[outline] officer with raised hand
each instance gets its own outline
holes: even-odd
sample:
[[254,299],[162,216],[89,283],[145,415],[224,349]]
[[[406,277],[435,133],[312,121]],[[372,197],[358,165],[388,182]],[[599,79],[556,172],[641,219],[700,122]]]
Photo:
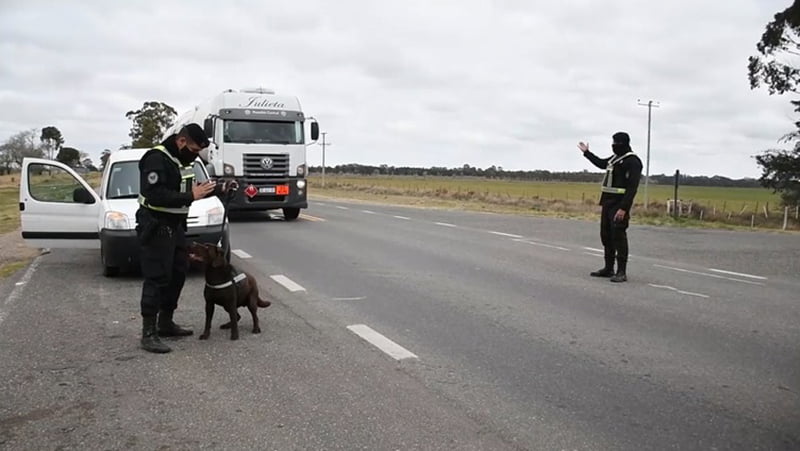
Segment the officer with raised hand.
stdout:
[[[631,209],[641,176],[642,162],[633,152],[630,146],[630,137],[625,131],[613,134],[612,148],[614,155],[608,158],[600,158],[590,152],[588,143],[580,142],[578,147],[586,158],[599,168],[606,171],[601,188],[600,204],[602,208],[601,215],[601,241],[604,247],[605,266],[589,275],[596,277],[608,277],[613,282],[627,282],[628,241],[627,234]],[[618,266],[615,274],[614,269],[615,258]]]
[[193,201],[228,191],[224,183],[219,186],[211,180],[196,185],[192,166],[200,151],[210,144],[200,125],[192,123],[181,128],[179,132],[166,138],[161,144],[148,151],[139,161],[140,177],[140,191],[136,230],[140,246],[141,267],[144,280],[141,299],[141,313],[143,320],[141,347],[149,352],[164,353],[172,351],[159,337],[179,337],[191,335],[192,331],[174,324],[173,317],[188,269],[188,250],[185,236],[189,207]]

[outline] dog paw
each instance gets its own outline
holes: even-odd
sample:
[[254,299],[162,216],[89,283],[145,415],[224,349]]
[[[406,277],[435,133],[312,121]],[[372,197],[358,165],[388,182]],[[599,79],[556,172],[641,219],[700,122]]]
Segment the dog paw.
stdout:
[[261,329],[257,327],[255,328],[253,328],[252,333],[257,334],[261,333]]
[[239,336],[237,335],[231,335],[230,340],[234,341],[239,339]]
[[199,340],[205,340],[209,338],[209,334],[203,334],[199,336]]

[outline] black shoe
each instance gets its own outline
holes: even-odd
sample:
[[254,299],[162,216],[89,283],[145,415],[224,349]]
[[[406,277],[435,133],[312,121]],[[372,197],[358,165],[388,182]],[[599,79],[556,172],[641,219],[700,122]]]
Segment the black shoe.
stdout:
[[181,337],[193,335],[193,331],[189,329],[184,329],[173,322],[173,312],[161,311],[158,316],[158,336],[163,337]]
[[141,342],[141,348],[149,352],[158,353],[167,353],[171,351],[169,347],[160,341],[156,329],[156,317],[143,317],[143,326]]
[[618,273],[611,277],[609,281],[617,283],[621,282],[625,282],[627,281],[627,277],[625,273],[623,272],[618,272]]
[[614,276],[614,274],[613,269],[605,268],[601,269],[590,273],[590,276],[595,277],[610,277]]

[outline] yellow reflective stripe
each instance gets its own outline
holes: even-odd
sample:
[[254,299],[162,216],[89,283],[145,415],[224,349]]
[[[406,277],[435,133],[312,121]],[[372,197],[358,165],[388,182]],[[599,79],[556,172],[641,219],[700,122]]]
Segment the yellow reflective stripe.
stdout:
[[143,207],[155,211],[174,214],[189,214],[189,207],[178,207],[174,208],[153,206],[148,204],[146,198],[140,194],[138,199],[138,203]]
[[616,156],[612,157],[607,164],[606,173],[601,184],[601,192],[605,193],[620,194],[624,194],[627,190],[624,188],[617,188],[612,186],[613,180],[613,174],[614,168],[616,164],[629,156],[635,155],[635,152],[630,152],[618,157]]
[[625,194],[626,190],[625,188],[619,188],[602,186],[601,191],[605,193],[620,194]]
[[182,166],[179,160],[172,156],[166,148],[162,145],[158,145],[153,147],[153,149],[159,150],[163,153],[173,162],[180,168]]

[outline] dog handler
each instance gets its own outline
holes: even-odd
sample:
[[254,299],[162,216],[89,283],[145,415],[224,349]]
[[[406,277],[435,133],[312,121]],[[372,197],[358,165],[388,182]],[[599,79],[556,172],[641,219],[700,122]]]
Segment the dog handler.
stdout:
[[140,177],[139,209],[136,214],[142,273],[144,278],[141,301],[141,313],[143,320],[141,347],[149,352],[166,353],[172,351],[158,337],[179,337],[191,335],[193,331],[179,327],[173,319],[188,268],[188,252],[185,234],[189,209],[192,201],[227,192],[226,182],[218,186],[212,180],[199,185],[194,182],[193,163],[201,150],[210,144],[201,126],[193,123],[185,126],[176,134],[169,136],[159,145],[148,151],[139,161]]
[[[600,203],[602,207],[601,215],[601,241],[604,247],[605,267],[589,274],[595,277],[610,277],[611,282],[624,282],[628,280],[626,274],[628,255],[628,242],[626,230],[629,224],[630,212],[640,179],[642,168],[642,162],[633,152],[630,146],[630,136],[624,132],[618,132],[613,135],[612,149],[615,154],[611,157],[603,159],[598,157],[589,151],[588,143],[579,142],[578,147],[586,158],[596,166],[607,171],[602,184]],[[617,265],[617,270],[614,274],[615,257]]]

